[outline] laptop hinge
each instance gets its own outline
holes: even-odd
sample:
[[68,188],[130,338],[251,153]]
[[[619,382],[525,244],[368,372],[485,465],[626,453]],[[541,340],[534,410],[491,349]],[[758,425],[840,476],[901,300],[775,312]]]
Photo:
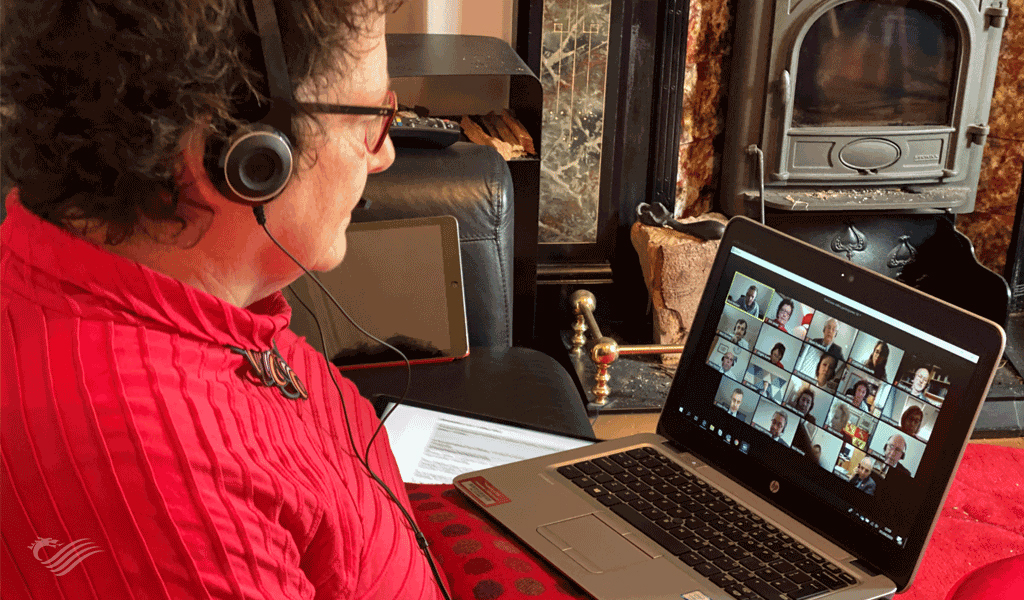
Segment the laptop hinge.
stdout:
[[691,451],[688,448],[681,444],[670,439],[668,439],[663,443],[679,453],[686,453]]
[[860,559],[856,559],[850,562],[854,566],[873,577],[878,576],[882,574],[873,567],[869,565]]

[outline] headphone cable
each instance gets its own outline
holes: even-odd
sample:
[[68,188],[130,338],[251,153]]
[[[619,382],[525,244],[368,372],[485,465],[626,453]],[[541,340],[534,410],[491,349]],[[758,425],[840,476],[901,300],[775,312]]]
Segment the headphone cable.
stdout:
[[339,395],[339,399],[345,419],[348,436],[354,455],[374,482],[378,484],[403,515],[429,565],[435,580],[445,600],[452,600],[433,558],[428,549],[429,543],[415,521],[392,490],[372,469],[369,464],[369,452],[375,438],[384,425],[384,421],[398,405],[404,401],[411,387],[411,363],[404,353],[373,335],[357,324],[317,277],[275,239],[267,227],[263,205],[254,205],[253,212],[257,221],[272,242],[308,276],[331,301],[334,305],[353,326],[366,336],[399,354],[405,362],[407,376],[406,385],[402,395],[382,417],[370,439],[363,456],[359,456],[343,393],[335,376],[333,366],[328,356],[325,336],[319,320],[314,312],[293,292],[293,294],[312,317],[317,327],[321,340],[322,354],[327,364],[327,371]]

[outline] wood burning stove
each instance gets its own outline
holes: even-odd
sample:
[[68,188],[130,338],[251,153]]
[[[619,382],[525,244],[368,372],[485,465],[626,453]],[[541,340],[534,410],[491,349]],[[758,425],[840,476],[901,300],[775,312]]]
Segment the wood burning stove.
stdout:
[[760,213],[762,196],[766,207],[786,211],[857,211],[939,209],[953,213],[972,212],[977,187],[1000,42],[1007,12],[1005,0],[779,0],[773,3],[742,0],[738,4],[728,102],[720,204],[725,213],[754,216]]

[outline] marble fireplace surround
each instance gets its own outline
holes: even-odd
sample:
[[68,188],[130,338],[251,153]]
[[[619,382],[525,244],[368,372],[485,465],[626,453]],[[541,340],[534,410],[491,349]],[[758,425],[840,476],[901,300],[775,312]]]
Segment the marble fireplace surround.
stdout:
[[[726,116],[726,93],[729,80],[735,20],[735,0],[691,0],[676,200],[676,212],[678,217],[695,216],[711,211],[720,187],[722,157]],[[1024,160],[1024,0],[1009,0],[1009,14],[1001,43],[994,90],[988,123],[990,130],[982,156],[977,195],[973,213],[958,215],[958,228],[973,241],[979,261],[997,273],[1003,273],[1012,234]]]

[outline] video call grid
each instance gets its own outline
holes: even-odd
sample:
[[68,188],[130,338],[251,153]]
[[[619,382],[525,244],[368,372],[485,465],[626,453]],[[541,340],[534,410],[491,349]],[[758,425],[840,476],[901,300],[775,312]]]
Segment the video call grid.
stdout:
[[715,403],[730,414],[807,457],[816,459],[819,465],[871,495],[890,472],[901,472],[914,476],[950,386],[940,365],[928,363],[884,340],[857,329],[819,309],[737,271],[730,288],[718,327],[718,335],[708,355],[708,365],[724,374]]

